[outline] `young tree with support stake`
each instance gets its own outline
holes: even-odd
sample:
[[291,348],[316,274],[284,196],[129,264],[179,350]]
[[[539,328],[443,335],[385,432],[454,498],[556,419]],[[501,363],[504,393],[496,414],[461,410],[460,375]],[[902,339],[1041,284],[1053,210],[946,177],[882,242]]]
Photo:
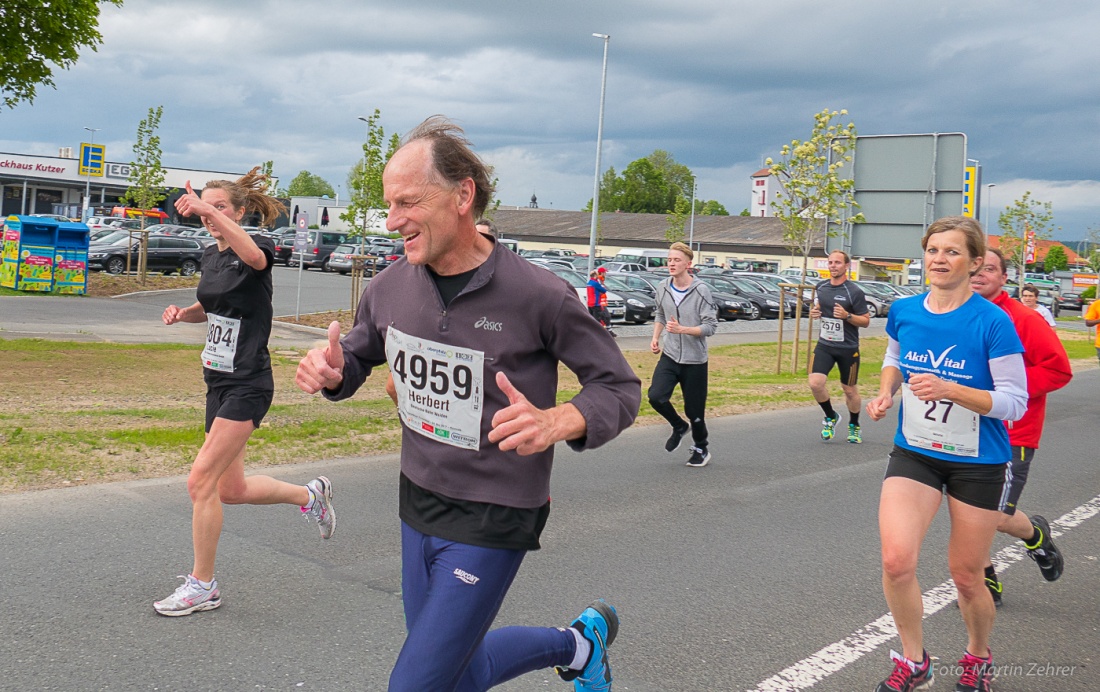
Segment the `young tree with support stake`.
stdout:
[[[802,256],[802,279],[799,290],[805,280],[809,256],[822,229],[828,235],[828,224],[858,223],[864,221],[863,214],[851,214],[852,209],[858,207],[854,197],[854,178],[840,178],[839,170],[850,161],[858,138],[854,123],[843,124],[834,120],[847,114],[847,110],[833,111],[825,109],[814,115],[814,124],[810,138],[804,141],[794,140],[782,148],[779,162],[768,158],[765,164],[780,183],[776,198],[770,203],[775,215],[784,225],[784,244],[794,253]],[[795,347],[792,357],[792,372],[797,366],[798,331],[800,322],[796,321]],[[801,317],[802,300],[796,302],[796,320]]]
[[1053,219],[1052,203],[1031,199],[1031,191],[1025,191],[1024,195],[1001,212],[998,218],[998,226],[1001,231],[1000,248],[1006,260],[1017,266],[1017,280],[1021,288],[1026,283],[1025,278],[1026,265],[1035,261],[1035,248],[1038,241],[1049,238],[1053,230],[1051,223]]
[[[161,164],[162,151],[157,131],[163,112],[163,106],[149,109],[148,116],[139,123],[135,142],[133,149],[135,160],[130,162],[129,186],[123,198],[124,203],[135,207],[143,212],[141,216],[140,245],[138,260],[138,270],[141,283],[145,285],[147,272],[148,236],[145,230],[146,218],[144,211],[153,208],[166,198],[167,192],[163,186],[166,173]],[[130,270],[130,253],[127,252],[127,274]]]
[[350,224],[352,230],[348,235],[364,237],[369,223],[372,219],[385,218],[386,214],[382,179],[382,175],[386,164],[400,145],[400,139],[397,134],[393,134],[384,153],[383,146],[385,139],[384,129],[378,124],[380,110],[376,108],[371,116],[367,119],[367,138],[362,146],[363,156],[353,167],[346,180],[350,199],[345,211],[339,217]]

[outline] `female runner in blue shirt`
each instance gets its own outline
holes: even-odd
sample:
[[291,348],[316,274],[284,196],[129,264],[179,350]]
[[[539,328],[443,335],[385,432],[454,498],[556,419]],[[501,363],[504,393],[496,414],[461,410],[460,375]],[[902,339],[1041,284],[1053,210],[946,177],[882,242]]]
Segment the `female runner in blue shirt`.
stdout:
[[948,561],[968,635],[957,692],[989,692],[994,669],[988,644],[996,610],[984,582],[984,568],[1001,515],[1011,473],[1010,448],[1003,420],[1018,420],[1026,411],[1027,397],[1022,345],[1006,313],[971,290],[968,279],[980,268],[985,256],[984,234],[974,219],[947,216],[933,223],[921,239],[931,292],[897,301],[890,309],[887,325],[888,349],[883,366],[879,395],[865,407],[873,420],[881,420],[893,405],[895,395],[902,389],[898,426],[881,492],[879,513],[884,592],[902,642],[903,654],[893,654],[895,669],[878,687],[876,692],[906,692],[931,685],[934,670],[923,647],[923,602],[916,571],[921,545],[946,492],[951,524]]

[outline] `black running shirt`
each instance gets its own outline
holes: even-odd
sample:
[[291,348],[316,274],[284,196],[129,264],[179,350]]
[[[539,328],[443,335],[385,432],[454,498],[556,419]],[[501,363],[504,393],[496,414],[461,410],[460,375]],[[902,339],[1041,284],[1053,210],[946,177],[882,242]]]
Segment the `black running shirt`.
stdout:
[[204,379],[209,384],[221,384],[229,382],[246,382],[265,388],[273,388],[270,356],[267,348],[273,316],[273,287],[271,274],[275,248],[269,238],[255,235],[254,241],[267,258],[267,266],[261,271],[248,266],[230,247],[221,252],[215,242],[207,247],[202,258],[202,276],[197,289],[197,298],[207,315],[207,343],[203,353]]
[[[825,280],[818,284],[816,295],[823,318],[833,318],[834,306],[838,304],[844,307],[846,311],[854,315],[860,316],[868,314],[868,309],[865,295],[862,289],[848,280],[838,286],[834,286],[830,280]],[[842,321],[843,341],[831,341],[819,337],[819,343],[837,349],[854,350],[859,348],[859,339],[858,328],[847,321]]]

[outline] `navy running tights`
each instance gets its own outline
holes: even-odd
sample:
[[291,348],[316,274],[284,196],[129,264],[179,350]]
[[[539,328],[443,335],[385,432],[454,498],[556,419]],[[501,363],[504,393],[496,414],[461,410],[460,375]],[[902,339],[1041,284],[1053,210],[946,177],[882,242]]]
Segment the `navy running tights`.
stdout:
[[402,580],[403,600],[408,634],[390,678],[389,692],[459,691],[468,692],[485,690],[525,673],[553,666],[564,666],[572,662],[576,649],[576,640],[570,631],[556,628],[508,627],[489,630],[527,551],[483,548],[425,535],[402,522]]

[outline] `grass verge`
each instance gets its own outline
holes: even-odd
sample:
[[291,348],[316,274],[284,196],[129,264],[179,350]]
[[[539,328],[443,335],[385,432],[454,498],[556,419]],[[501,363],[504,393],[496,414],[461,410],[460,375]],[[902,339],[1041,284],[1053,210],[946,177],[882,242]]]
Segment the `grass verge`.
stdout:
[[[197,348],[183,345],[131,345],[0,339],[0,361],[6,365],[4,387],[0,389],[0,493],[79,484],[185,474],[203,441],[204,387]],[[352,400],[336,403],[302,393],[292,381],[301,353],[283,350],[272,354],[276,391],[273,407],[259,430],[250,438],[247,465],[268,465],[393,452],[400,446],[400,425],[392,404],[385,394],[383,372],[371,377]],[[805,382],[804,362],[798,374],[775,374],[776,346],[772,344],[718,346],[711,351],[707,415],[716,416],[810,405],[811,401]],[[860,389],[865,398],[877,393],[879,365],[885,349],[885,338],[863,341]],[[1095,352],[1089,334],[1060,330],[1067,352],[1083,367],[1095,367]],[[646,389],[657,357],[647,352],[633,351],[625,355]],[[580,389],[575,377],[562,367],[557,400],[566,401]],[[637,425],[664,423],[644,401]],[[835,400],[843,397],[835,377],[829,383]],[[789,371],[790,349],[784,349],[784,371]]]

